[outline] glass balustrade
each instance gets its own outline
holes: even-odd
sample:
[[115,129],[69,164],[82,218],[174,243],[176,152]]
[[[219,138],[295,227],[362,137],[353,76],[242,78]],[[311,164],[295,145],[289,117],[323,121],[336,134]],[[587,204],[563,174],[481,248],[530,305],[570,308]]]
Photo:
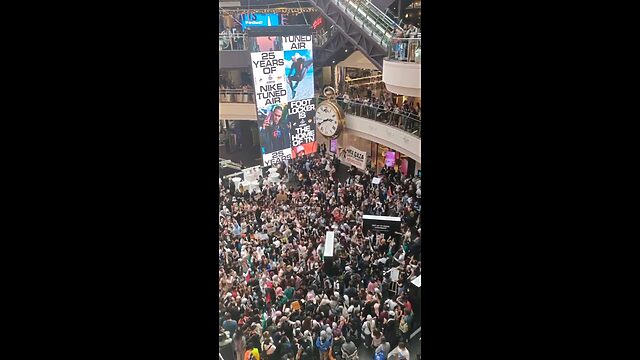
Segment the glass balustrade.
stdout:
[[358,23],[361,24],[362,28],[373,37],[385,48],[389,48],[394,31],[400,29],[399,25],[388,16],[367,0],[331,0],[340,7]]
[[334,26],[330,26],[327,30],[317,31],[313,33],[313,43],[314,47],[322,47],[331,37],[334,33],[335,31]]
[[255,103],[255,93],[253,89],[219,89],[219,103]]
[[[371,105],[355,100],[347,100],[339,96],[336,100],[346,114],[350,114],[390,125],[410,133],[421,138],[421,120],[419,116],[402,111],[386,110],[383,106],[375,104]],[[317,99],[318,103],[326,99],[322,96]]]
[[407,62],[421,63],[421,38],[392,38],[392,45],[387,49],[388,60]]
[[[339,97],[335,99],[347,115],[350,114],[390,125],[410,133],[421,138],[421,121],[420,116],[403,111],[386,109],[382,106],[377,104],[371,105],[355,100],[349,100]],[[244,89],[219,89],[219,103],[255,103],[255,94],[253,89],[248,90]],[[327,99],[323,96],[316,97],[316,104]]]
[[355,86],[356,87],[365,86],[369,86],[377,84],[381,82],[382,80],[382,75],[380,74],[381,75],[377,75],[371,76],[358,78],[348,79],[345,80],[345,85],[346,83],[347,88]]
[[247,49],[246,34],[242,33],[237,33],[235,34],[219,34],[219,51],[242,51]]

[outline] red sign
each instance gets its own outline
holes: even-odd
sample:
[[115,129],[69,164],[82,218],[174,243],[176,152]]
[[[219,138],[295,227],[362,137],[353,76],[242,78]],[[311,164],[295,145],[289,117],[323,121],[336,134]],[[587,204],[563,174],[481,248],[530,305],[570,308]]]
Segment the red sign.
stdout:
[[315,29],[323,23],[323,20],[321,16],[319,17],[313,22],[312,27],[314,29]]

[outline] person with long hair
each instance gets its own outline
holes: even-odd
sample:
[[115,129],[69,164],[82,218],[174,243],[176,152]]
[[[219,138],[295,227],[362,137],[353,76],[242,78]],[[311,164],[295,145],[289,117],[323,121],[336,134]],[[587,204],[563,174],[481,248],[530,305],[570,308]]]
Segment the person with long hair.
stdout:
[[233,337],[233,348],[234,358],[237,360],[243,360],[245,351],[246,345],[245,339],[242,331],[236,331]]

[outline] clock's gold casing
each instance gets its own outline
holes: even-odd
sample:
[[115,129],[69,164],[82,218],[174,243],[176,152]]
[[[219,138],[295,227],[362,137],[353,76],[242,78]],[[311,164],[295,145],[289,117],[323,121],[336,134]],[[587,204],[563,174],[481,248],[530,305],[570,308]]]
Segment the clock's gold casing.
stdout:
[[[333,100],[329,99],[330,100],[325,100],[318,104],[317,109],[321,108],[323,106],[331,107],[337,115],[337,130],[333,136],[328,136],[324,134],[318,129],[317,130],[326,138],[335,139],[339,137],[345,127],[346,122],[346,118],[344,113],[341,107]],[[316,126],[318,125],[316,120]]]

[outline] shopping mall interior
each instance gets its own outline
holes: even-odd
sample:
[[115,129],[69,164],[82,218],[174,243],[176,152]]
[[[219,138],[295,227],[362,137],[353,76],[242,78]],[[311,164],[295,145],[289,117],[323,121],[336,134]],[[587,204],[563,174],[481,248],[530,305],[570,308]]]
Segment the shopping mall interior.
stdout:
[[421,216],[420,211],[422,166],[421,151],[421,0],[393,0],[219,1],[219,158],[220,360],[275,359],[420,359],[421,332]]

